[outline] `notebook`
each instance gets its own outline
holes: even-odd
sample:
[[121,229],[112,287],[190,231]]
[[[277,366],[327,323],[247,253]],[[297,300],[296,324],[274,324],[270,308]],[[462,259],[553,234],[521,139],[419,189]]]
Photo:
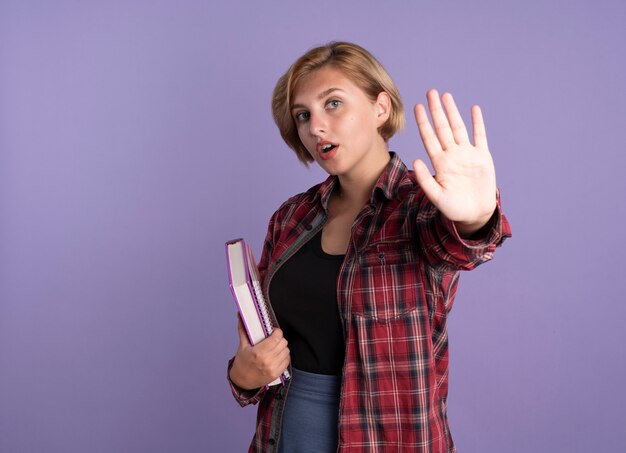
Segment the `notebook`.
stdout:
[[[261,288],[259,271],[250,246],[242,239],[237,239],[226,242],[226,254],[230,288],[238,308],[246,333],[251,344],[256,345],[270,335],[273,331],[274,326],[268,305],[265,299]],[[285,379],[290,379],[290,373],[286,370],[280,377],[268,385],[284,384]]]

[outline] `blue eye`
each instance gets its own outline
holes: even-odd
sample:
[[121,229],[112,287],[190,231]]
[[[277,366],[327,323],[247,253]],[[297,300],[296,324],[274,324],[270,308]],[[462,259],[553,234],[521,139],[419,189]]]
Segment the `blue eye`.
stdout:
[[334,99],[329,101],[328,100],[327,106],[332,109],[334,109],[341,105],[342,102],[340,100]]
[[306,111],[304,111],[296,113],[295,117],[296,121],[301,122],[306,121],[309,119],[310,115],[310,113]]

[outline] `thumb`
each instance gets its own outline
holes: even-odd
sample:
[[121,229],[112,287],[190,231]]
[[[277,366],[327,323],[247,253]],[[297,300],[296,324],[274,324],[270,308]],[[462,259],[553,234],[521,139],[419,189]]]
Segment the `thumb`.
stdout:
[[434,179],[424,161],[418,159],[413,162],[413,166],[416,178],[418,183],[430,201],[436,206],[442,189],[438,182]]

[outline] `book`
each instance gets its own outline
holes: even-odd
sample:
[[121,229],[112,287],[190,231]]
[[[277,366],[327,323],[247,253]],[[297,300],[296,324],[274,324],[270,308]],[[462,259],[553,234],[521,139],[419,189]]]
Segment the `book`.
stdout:
[[[229,284],[249,341],[252,345],[256,345],[272,334],[274,327],[273,316],[270,308],[266,301],[261,287],[259,271],[250,246],[242,238],[226,241],[226,253]],[[284,384],[285,380],[291,377],[286,369],[281,376],[267,385]]]

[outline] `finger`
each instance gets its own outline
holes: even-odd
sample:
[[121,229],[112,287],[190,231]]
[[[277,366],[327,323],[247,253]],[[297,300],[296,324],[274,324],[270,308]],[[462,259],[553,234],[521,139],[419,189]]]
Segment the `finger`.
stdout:
[[429,121],[425,108],[422,104],[417,104],[414,109],[415,118],[421,138],[427,153],[431,159],[438,153],[442,152],[442,146]]
[[283,339],[273,347],[269,352],[272,354],[276,355],[280,355],[283,351],[288,350],[288,345],[287,340]]
[[280,328],[276,327],[273,330],[272,334],[270,336],[276,343],[280,342],[284,337],[283,332]]
[[284,370],[288,365],[290,361],[290,352],[288,348],[286,348],[280,352],[277,357],[277,361],[280,365],[279,366]]
[[471,110],[472,116],[472,123],[474,143],[475,146],[481,148],[488,148],[488,145],[485,126],[484,121],[480,107],[478,105],[474,105]]
[[278,365],[278,367],[282,370],[286,369],[288,366],[290,362],[290,350],[287,348],[283,348],[275,357],[275,361]]
[[451,94],[445,92],[442,96],[442,100],[452,132],[454,139],[457,144],[469,144],[469,138],[468,133],[462,118]]
[[443,108],[437,90],[432,89],[427,92],[427,98],[430,112],[433,122],[435,132],[443,149],[445,150],[455,143],[453,134],[445,112]]
[[417,181],[420,186],[430,201],[436,206],[441,193],[442,189],[438,182],[434,179],[426,165],[423,161],[418,159],[413,162],[413,166]]
[[279,374],[286,369],[289,363],[290,359],[290,352],[286,344],[286,340],[283,339],[279,347],[272,350],[268,351],[263,355],[267,361],[268,367],[273,369],[275,373]]
[[290,363],[290,357],[288,353],[287,356],[281,361],[279,365],[280,375],[287,369]]
[[287,347],[287,340],[283,336],[282,330],[278,328],[275,328],[271,335],[264,340],[261,344],[262,349],[271,354],[276,354],[281,350]]

